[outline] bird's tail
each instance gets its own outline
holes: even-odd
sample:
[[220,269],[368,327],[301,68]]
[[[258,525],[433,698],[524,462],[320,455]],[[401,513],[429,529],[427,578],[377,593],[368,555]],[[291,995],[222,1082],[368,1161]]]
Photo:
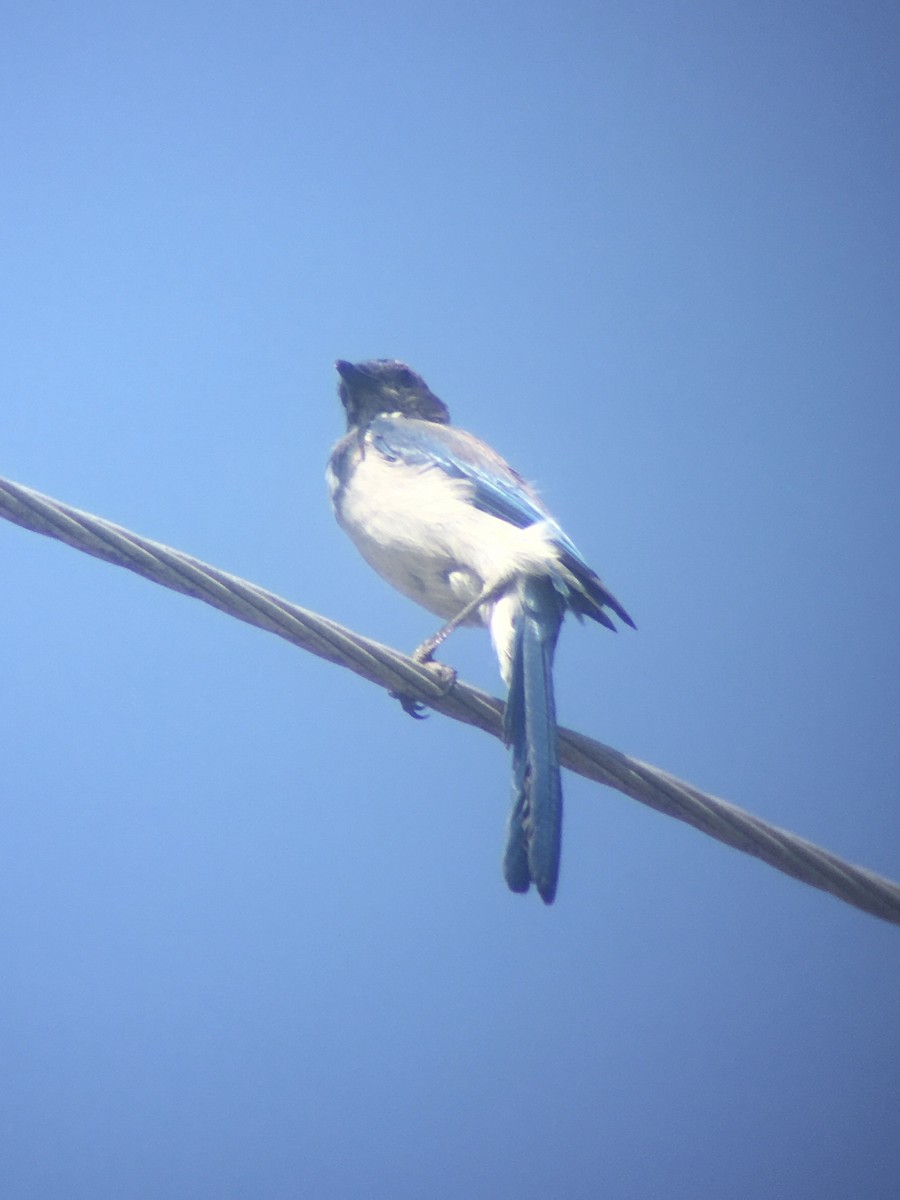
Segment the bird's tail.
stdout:
[[511,891],[526,892],[533,881],[544,903],[551,904],[556,892],[561,847],[562,801],[552,669],[555,647],[564,612],[564,603],[550,579],[530,578],[520,584],[520,605],[514,620],[514,641],[504,728],[505,742],[512,747],[513,768],[512,789],[513,805],[509,820],[507,844],[504,859],[504,876]]

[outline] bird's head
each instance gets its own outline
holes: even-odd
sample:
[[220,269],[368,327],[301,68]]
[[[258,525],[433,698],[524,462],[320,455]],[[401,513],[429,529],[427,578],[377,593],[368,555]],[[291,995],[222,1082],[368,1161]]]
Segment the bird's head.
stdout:
[[337,360],[335,366],[340,378],[339,395],[346,412],[349,429],[363,426],[380,414],[399,413],[405,416],[445,424],[450,422],[449,410],[430,389],[422,378],[403,362],[385,359],[376,359],[353,364],[344,360]]

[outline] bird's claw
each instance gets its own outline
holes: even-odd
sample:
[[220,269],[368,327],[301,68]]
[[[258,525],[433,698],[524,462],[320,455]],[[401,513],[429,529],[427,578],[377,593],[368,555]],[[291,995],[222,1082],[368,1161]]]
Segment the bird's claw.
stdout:
[[[436,685],[440,687],[440,697],[447,696],[457,681],[457,673],[455,669],[444,664],[435,662],[429,659],[416,658],[422,665],[426,666]],[[410,716],[418,720],[426,719],[428,714],[425,710],[427,706],[422,702],[404,693],[393,691],[389,695],[398,701],[405,712]]]
[[428,713],[425,711],[426,707],[423,703],[410,696],[397,692],[391,691],[389,694],[391,698],[395,699],[399,702],[405,713],[417,720],[427,719]]

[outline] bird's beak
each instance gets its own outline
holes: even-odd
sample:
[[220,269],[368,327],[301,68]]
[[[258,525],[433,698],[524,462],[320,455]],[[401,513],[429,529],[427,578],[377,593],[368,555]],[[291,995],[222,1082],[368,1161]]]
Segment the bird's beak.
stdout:
[[337,359],[335,363],[335,368],[340,376],[348,383],[359,380],[362,374],[355,365],[346,360]]

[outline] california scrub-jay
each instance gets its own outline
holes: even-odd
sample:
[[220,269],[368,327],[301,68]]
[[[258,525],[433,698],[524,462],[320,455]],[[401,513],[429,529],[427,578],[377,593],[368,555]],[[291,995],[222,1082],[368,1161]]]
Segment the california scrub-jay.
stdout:
[[568,610],[615,629],[606,609],[634,628],[631,618],[587,564],[528,483],[482,440],[449,425],[449,410],[417,374],[401,361],[375,360],[354,364],[338,359],[339,394],[347,415],[347,432],[333,450],[326,473],[336,518],[368,563],[395,588],[447,622],[414,656],[426,662],[451,631],[463,624],[488,626],[508,693],[504,722],[504,738],[513,751],[513,797],[504,862],[505,881],[514,892],[527,892],[532,881],[546,904],[553,902],[557,886],[561,840],[562,802],[552,670],[555,647],[563,617]]

